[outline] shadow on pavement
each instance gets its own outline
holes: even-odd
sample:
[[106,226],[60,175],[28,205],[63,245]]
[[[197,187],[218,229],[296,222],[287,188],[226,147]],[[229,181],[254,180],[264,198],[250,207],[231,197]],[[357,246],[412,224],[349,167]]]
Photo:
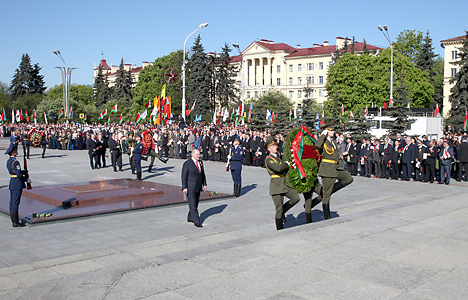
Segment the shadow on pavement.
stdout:
[[241,190],[241,194],[239,195],[243,195],[247,193],[256,188],[257,188],[257,184],[250,184],[252,185],[244,186],[243,186]]
[[[301,213],[296,216],[298,217],[296,217],[292,214],[287,214],[286,217],[286,223],[284,224],[284,228],[291,228],[297,226],[304,225],[305,223],[305,214],[306,213],[302,212]],[[315,209],[316,210],[312,210],[312,222],[324,221],[323,213],[321,210]],[[340,216],[336,211],[331,211],[331,218],[336,218]]]
[[216,206],[208,209],[203,212],[200,216],[200,223],[202,223],[209,217],[216,214],[220,214],[228,205],[227,204],[223,204],[223,205]]

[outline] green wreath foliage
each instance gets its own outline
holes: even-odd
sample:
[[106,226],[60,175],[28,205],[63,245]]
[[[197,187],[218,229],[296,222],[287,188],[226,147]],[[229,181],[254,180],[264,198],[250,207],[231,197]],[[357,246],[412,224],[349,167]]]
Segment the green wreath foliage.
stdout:
[[[311,191],[314,187],[317,179],[318,168],[318,164],[317,159],[306,158],[302,160],[302,165],[304,169],[306,175],[302,180],[297,169],[291,169],[286,175],[286,180],[287,184],[294,188],[298,193],[303,193]],[[284,161],[290,162],[292,167],[292,160],[291,145],[296,135],[300,130],[299,126],[296,128],[292,129],[285,139],[284,144],[284,148],[283,157]],[[309,137],[305,136],[304,145],[314,145],[314,143]]]

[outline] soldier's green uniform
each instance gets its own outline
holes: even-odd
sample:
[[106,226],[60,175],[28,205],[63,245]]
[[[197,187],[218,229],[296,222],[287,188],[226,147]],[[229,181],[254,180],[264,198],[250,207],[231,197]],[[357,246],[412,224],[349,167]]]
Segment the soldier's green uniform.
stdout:
[[[336,142],[331,138],[327,138],[327,133],[320,136],[315,145],[321,155],[321,162],[319,167],[318,174],[322,179],[323,192],[322,196],[324,216],[326,219],[330,218],[330,211],[329,204],[332,193],[352,183],[354,178],[343,168],[339,166],[339,155]],[[329,129],[333,131],[333,128]],[[338,180],[338,182],[334,181]]]
[[[265,160],[265,163],[267,171],[270,176],[270,184],[269,193],[273,200],[276,210],[275,219],[277,230],[283,229],[284,215],[289,209],[299,202],[300,198],[295,189],[287,185],[285,179],[285,175],[289,170],[289,165],[285,163],[276,155],[271,153]],[[275,138],[269,137],[266,142],[265,148],[275,144],[274,139]],[[291,200],[283,204],[283,200],[285,196]]]

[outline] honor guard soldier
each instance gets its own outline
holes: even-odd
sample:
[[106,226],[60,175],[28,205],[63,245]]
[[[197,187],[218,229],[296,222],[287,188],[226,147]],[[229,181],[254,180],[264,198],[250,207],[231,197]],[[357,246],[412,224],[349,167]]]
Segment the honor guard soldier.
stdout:
[[[278,150],[277,145],[273,136],[269,136],[266,141],[265,147],[270,153],[266,158],[265,163],[267,171],[270,176],[270,184],[269,193],[273,200],[276,210],[275,221],[277,230],[283,229],[283,224],[285,221],[285,215],[287,211],[299,202],[300,198],[295,189],[287,185],[286,186],[285,175],[289,170],[289,165],[281,160],[277,154]],[[285,196],[291,200],[283,204],[283,200]]]
[[22,190],[26,187],[24,182],[31,182],[29,178],[22,172],[20,164],[16,159],[18,153],[17,148],[14,144],[10,144],[10,145],[5,154],[8,154],[10,157],[7,162],[7,169],[10,175],[10,181],[9,185],[10,193],[10,202],[9,207],[10,215],[13,227],[23,227],[27,225],[19,221],[19,215],[18,211],[22,193]]
[[24,129],[22,134],[21,135],[21,141],[23,148],[23,156],[27,157],[27,159],[29,159],[30,153],[30,142],[28,138],[28,131],[25,129]]
[[234,184],[234,191],[233,196],[238,197],[240,196],[242,183],[241,180],[242,165],[242,161],[244,156],[243,151],[241,146],[241,141],[238,135],[234,140],[232,150],[231,148],[230,160],[231,164],[230,168],[231,170],[231,174]]
[[133,152],[133,158],[137,175],[137,179],[140,180],[142,179],[141,160],[142,158],[142,152],[143,146],[141,142],[141,136],[138,132],[136,139],[136,143]]
[[320,176],[322,180],[323,191],[322,196],[322,202],[324,216],[325,220],[331,218],[329,205],[331,194],[348,185],[353,182],[353,177],[343,168],[339,166],[339,155],[336,142],[334,140],[335,132],[332,123],[329,123],[325,128],[316,143],[315,146],[319,151],[321,155],[321,161],[318,172],[318,176]]

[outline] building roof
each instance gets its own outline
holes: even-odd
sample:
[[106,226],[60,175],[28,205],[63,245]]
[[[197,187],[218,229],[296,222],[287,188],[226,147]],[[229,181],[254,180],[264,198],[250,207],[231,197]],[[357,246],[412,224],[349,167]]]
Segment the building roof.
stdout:
[[443,40],[439,41],[442,43],[445,42],[456,41],[464,39],[468,36],[465,35],[463,36],[461,36],[453,38]]
[[236,55],[238,56],[231,56],[230,59],[230,63],[236,63],[241,61],[242,60],[242,56],[240,55]]
[[[330,54],[336,51],[336,45],[330,45],[328,46],[321,46],[308,48],[294,49],[296,50],[292,53],[286,56],[287,58],[292,57],[308,56],[313,55],[317,55]],[[360,42],[355,42],[355,51],[363,51],[364,45],[364,43]],[[381,50],[381,48],[368,44],[367,45],[367,49],[370,50]],[[350,47],[347,52],[351,52],[351,45],[350,43]]]
[[[100,65],[103,71],[104,70],[109,70],[111,69],[107,63],[105,59],[101,59]],[[99,66],[95,68],[96,69],[100,68],[99,67]]]
[[269,50],[275,51],[280,50],[294,50],[297,49],[284,43],[273,43],[273,41],[263,42],[263,40],[259,41],[256,42],[256,43]]

